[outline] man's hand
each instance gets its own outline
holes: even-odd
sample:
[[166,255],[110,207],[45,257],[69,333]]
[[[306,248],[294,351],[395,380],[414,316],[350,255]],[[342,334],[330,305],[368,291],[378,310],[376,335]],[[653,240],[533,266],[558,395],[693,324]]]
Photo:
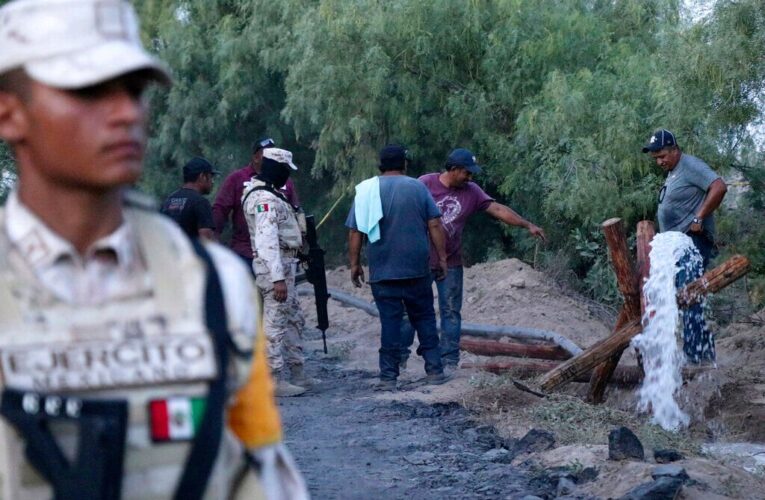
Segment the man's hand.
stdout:
[[689,228],[689,232],[692,233],[701,233],[702,231],[702,225],[699,221],[698,223],[692,223]]
[[365,281],[363,269],[360,264],[356,264],[351,266],[351,280],[355,287],[360,288]]
[[277,302],[286,302],[288,295],[288,291],[287,286],[285,280],[281,280],[273,283],[273,289],[274,297]]
[[445,279],[448,271],[447,259],[439,259],[439,267],[433,270],[434,276],[436,281],[441,281]]
[[546,236],[542,228],[541,228],[537,226],[530,222],[527,229],[531,235],[540,239],[543,241],[546,241]]

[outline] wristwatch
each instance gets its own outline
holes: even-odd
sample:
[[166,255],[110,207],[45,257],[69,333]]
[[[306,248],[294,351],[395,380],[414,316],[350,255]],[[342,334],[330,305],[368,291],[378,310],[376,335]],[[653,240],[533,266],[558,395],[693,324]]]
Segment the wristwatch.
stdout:
[[702,220],[697,217],[694,217],[692,220],[692,224],[701,224],[702,222]]

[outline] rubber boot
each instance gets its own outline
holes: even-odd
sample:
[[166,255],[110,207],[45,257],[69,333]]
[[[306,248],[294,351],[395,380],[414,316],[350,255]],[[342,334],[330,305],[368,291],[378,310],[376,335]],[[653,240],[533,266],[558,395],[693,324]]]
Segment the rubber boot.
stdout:
[[289,397],[300,396],[306,392],[306,388],[301,386],[290,383],[285,369],[279,371],[274,373],[274,378],[276,382],[275,392],[274,393],[276,397]]
[[318,379],[306,376],[304,369],[304,365],[291,365],[290,368],[291,373],[291,377],[290,381],[292,384],[306,388],[310,388],[322,382]]

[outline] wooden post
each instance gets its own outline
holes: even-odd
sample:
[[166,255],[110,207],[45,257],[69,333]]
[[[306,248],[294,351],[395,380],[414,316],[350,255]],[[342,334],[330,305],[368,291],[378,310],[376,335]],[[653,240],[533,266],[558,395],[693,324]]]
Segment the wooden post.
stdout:
[[[611,357],[616,352],[620,352],[629,345],[631,339],[642,331],[642,326],[638,317],[607,338],[600,341],[591,346],[581,354],[564,362],[541,377],[540,382],[542,389],[548,391],[582,374]],[[707,272],[700,278],[689,284],[677,294],[680,307],[699,299],[700,294],[717,292],[738,279],[748,271],[749,261],[745,256],[736,255],[721,265]]]
[[[614,330],[617,331],[625,325],[641,317],[640,300],[641,290],[634,264],[629,251],[624,226],[620,218],[613,218],[605,221],[602,225],[612,264],[616,275],[618,287],[624,299],[624,303]],[[601,403],[609,380],[619,362],[622,353],[621,349],[614,353],[593,371],[587,398],[591,403]]]
[[527,344],[489,340],[472,339],[468,337],[463,337],[460,341],[460,349],[479,355],[490,356],[510,356],[524,358],[530,358],[556,360],[565,360],[571,358],[570,354],[559,346],[548,344]]
[[[641,221],[637,223],[636,240],[636,247],[638,284],[639,290],[642,290],[644,282],[648,278],[650,271],[650,244],[655,234],[655,229],[652,221]],[[644,305],[641,292],[641,315],[644,311]]]
[[[644,220],[637,223],[636,238],[636,261],[638,285],[640,292],[641,318],[644,316],[646,304],[643,287],[650,274],[650,257],[651,243],[655,235],[655,227],[653,222]],[[638,367],[643,371],[642,355],[638,349],[635,349]]]

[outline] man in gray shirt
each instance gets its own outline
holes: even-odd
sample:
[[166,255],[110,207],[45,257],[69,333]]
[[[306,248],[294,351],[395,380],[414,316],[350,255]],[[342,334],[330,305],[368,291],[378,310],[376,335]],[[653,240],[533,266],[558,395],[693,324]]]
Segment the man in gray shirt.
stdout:
[[[660,232],[677,231],[687,234],[702,257],[703,267],[692,268],[687,265],[692,256],[686,255],[678,263],[679,270],[676,279],[676,286],[680,288],[701,276],[715,254],[715,225],[713,213],[720,205],[727,190],[725,182],[702,159],[681,152],[674,134],[663,128],[653,133],[642,151],[650,155],[667,175],[665,182],[659,193],[657,214]],[[715,361],[714,340],[704,321],[702,307],[697,305],[683,312],[684,336],[684,351],[690,362],[697,363],[703,360]]]

